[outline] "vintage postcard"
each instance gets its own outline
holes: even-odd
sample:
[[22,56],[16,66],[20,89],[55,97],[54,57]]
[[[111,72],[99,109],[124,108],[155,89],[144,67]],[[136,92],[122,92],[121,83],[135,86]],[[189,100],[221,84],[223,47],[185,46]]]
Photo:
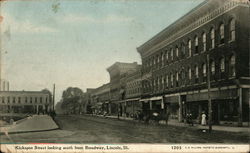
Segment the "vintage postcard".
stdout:
[[156,153],[173,152],[249,152],[250,136],[250,33],[250,0],[245,0],[0,0],[0,152],[13,152],[18,153],[25,152],[101,152],[105,153],[112,152],[122,153],[127,152],[152,152]]

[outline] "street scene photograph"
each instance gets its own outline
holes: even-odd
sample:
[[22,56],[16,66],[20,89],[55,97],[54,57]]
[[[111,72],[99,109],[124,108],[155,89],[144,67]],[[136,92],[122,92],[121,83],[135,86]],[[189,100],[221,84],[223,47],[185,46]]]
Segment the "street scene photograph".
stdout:
[[[115,144],[173,145],[180,144],[179,146],[171,146],[172,150],[190,149],[180,145],[190,144],[244,145],[249,151],[250,137],[250,20],[250,0],[96,0],[16,0],[10,1],[0,0],[0,145],[23,144],[96,144],[97,146],[85,146],[85,152],[97,149],[109,151],[126,150],[130,146],[115,146]],[[14,151],[19,152],[31,151],[26,147],[15,147]],[[103,148],[97,145],[111,145]],[[34,145],[35,149],[44,149]]]

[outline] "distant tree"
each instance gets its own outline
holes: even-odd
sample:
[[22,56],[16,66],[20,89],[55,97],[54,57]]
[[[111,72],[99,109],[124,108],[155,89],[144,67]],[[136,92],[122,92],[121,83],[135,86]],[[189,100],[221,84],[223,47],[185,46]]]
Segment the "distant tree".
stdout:
[[[70,113],[74,113],[74,114],[78,113],[80,109],[81,105],[80,104],[82,95],[83,97],[83,92],[80,88],[74,87],[68,87],[67,89],[63,91],[62,98],[62,102],[61,107],[63,111]],[[78,112],[77,111],[78,109]]]

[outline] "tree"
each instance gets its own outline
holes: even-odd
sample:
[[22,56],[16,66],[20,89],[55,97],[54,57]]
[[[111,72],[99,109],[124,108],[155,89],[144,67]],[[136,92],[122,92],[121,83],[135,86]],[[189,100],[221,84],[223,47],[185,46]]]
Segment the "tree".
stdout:
[[[61,106],[62,110],[66,112],[75,114],[81,112],[80,111],[81,105],[81,100],[83,95],[83,91],[79,88],[75,87],[68,87],[67,89],[63,91],[62,98],[62,102]],[[78,112],[77,111],[78,109]]]

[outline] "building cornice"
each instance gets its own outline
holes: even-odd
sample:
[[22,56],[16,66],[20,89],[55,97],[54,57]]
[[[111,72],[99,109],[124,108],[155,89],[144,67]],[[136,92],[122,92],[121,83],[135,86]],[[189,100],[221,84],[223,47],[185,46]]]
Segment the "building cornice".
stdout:
[[[212,11],[210,11],[198,19],[194,21],[195,20],[190,20],[186,22],[179,23],[177,23],[182,21],[179,20],[184,18],[180,18],[173,24],[177,26],[174,28],[167,28],[155,36],[155,38],[155,39],[150,40],[142,45],[142,46],[138,47],[137,50],[141,55],[143,57],[149,56],[150,55],[156,51],[157,51],[165,47],[180,38],[191,32],[221,15],[229,11],[238,6],[244,6],[249,7],[249,2],[245,0],[239,1],[241,0],[235,1],[237,0],[229,0],[225,1],[222,2],[225,2]],[[197,6],[200,8],[205,5],[211,5],[211,3],[202,3],[204,4]],[[193,16],[189,13],[183,17],[185,17],[185,18],[189,18]],[[210,0],[211,2],[215,2],[214,0]],[[170,30],[172,34],[168,34],[170,33]],[[191,11],[195,12],[194,10]],[[185,26],[188,25],[190,26]]]

